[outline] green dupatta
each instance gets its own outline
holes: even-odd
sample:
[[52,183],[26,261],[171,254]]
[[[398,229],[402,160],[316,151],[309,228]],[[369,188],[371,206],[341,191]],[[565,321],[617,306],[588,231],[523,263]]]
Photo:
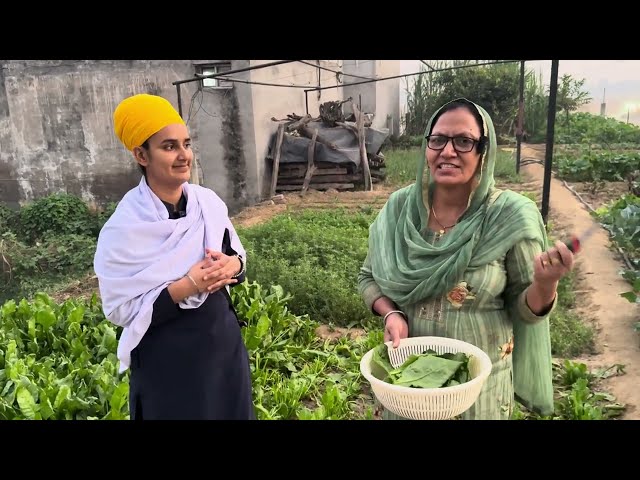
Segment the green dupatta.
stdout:
[[[373,277],[383,294],[400,306],[414,304],[424,299],[443,294],[458,284],[467,269],[480,267],[501,257],[517,242],[524,239],[538,241],[543,251],[547,246],[544,224],[536,204],[522,195],[511,191],[500,191],[495,188],[494,169],[497,152],[495,128],[487,112],[480,106],[474,104],[484,120],[484,132],[489,141],[483,156],[477,185],[470,197],[468,207],[454,228],[435,245],[430,244],[423,238],[428,226],[430,203],[435,185],[425,162],[426,137],[423,141],[421,154],[418,159],[416,183],[394,192],[370,227],[369,252]],[[514,318],[514,348],[513,352],[514,388],[517,397],[525,406],[544,414],[553,413],[553,393],[549,322],[547,318],[533,325]],[[436,112],[428,122],[425,137],[430,131]]]

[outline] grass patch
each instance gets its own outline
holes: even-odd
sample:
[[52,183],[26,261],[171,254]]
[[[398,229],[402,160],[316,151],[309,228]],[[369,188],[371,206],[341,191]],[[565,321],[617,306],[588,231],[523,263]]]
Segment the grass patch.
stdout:
[[[407,149],[395,149],[390,151],[385,154],[386,171],[387,175],[385,182],[388,185],[401,187],[415,182],[417,173],[417,162],[421,154],[421,148],[411,148]],[[494,177],[505,182],[516,183],[521,183],[522,179],[520,175],[515,172],[515,155],[505,151],[499,150],[497,155],[496,162],[494,169]]]
[[552,353],[556,357],[571,358],[586,353],[592,353],[595,347],[594,342],[594,331],[592,327],[586,324],[573,310],[576,305],[576,297],[574,292],[575,270],[561,279],[558,286],[558,301],[556,309],[550,317],[550,330]]
[[516,173],[516,168],[515,155],[511,153],[502,150],[498,150],[494,170],[494,177],[503,181],[513,183],[522,183],[521,175]]
[[357,290],[357,275],[367,253],[369,226],[377,213],[372,210],[367,213],[350,213],[344,210],[322,211],[307,210],[300,213],[292,213],[276,216],[269,222],[245,229],[237,229],[249,259],[247,277],[263,285],[276,284],[292,295],[289,305],[293,312],[300,315],[308,314],[312,318],[325,323],[332,323],[340,327],[369,326],[376,322],[375,317],[369,312]]
[[581,318],[575,313],[565,309],[560,308],[550,316],[550,331],[552,354],[558,357],[575,357],[584,353],[589,353],[593,352],[594,346],[594,334],[593,329],[589,326],[585,325]]
[[392,186],[402,187],[415,182],[417,171],[417,162],[420,155],[420,148],[410,148],[408,149],[395,149],[385,153],[385,159],[387,178],[386,176],[385,183]]

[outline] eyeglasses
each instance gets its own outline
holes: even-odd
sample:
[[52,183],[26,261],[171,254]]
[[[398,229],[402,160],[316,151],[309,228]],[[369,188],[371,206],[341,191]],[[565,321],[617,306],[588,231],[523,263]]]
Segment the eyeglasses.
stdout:
[[433,150],[443,150],[451,139],[454,150],[459,153],[466,153],[471,151],[479,140],[463,136],[452,137],[441,135],[430,135],[426,137],[427,139],[427,147]]

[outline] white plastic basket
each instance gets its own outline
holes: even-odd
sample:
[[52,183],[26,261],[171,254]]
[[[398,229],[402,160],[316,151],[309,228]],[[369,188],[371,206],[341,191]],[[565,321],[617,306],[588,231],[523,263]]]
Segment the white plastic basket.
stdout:
[[387,342],[389,357],[392,367],[397,368],[412,354],[421,354],[427,349],[433,349],[437,354],[462,352],[470,356],[469,365],[470,380],[462,384],[448,387],[434,388],[417,388],[394,385],[378,379],[372,373],[373,348],[364,355],[360,363],[360,371],[371,385],[373,393],[384,407],[394,413],[408,419],[425,420],[441,420],[453,418],[469,409],[477,399],[484,383],[492,371],[492,362],[486,353],[474,345],[455,339],[441,337],[425,336],[402,339],[397,349],[391,348],[392,342]]

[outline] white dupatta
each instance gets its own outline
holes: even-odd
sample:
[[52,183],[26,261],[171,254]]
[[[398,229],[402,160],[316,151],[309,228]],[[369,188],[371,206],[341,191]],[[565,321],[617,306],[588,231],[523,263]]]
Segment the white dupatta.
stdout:
[[[143,176],[138,186],[127,192],[112,215],[101,230],[94,259],[94,267],[98,280],[103,309],[107,319],[117,325],[124,327],[118,346],[118,357],[120,361],[120,372],[124,372],[130,365],[131,352],[138,344],[150,326],[154,302],[167,285],[182,278],[194,264],[204,258],[206,248],[221,251],[225,229],[229,230],[232,248],[246,260],[246,253],[228,216],[227,206],[212,190],[188,183],[183,184],[183,190],[187,200],[186,216],[178,219],[169,219],[167,208],[149,187]],[[201,293],[186,298],[178,304],[182,308],[198,308],[205,300],[209,293]]]

